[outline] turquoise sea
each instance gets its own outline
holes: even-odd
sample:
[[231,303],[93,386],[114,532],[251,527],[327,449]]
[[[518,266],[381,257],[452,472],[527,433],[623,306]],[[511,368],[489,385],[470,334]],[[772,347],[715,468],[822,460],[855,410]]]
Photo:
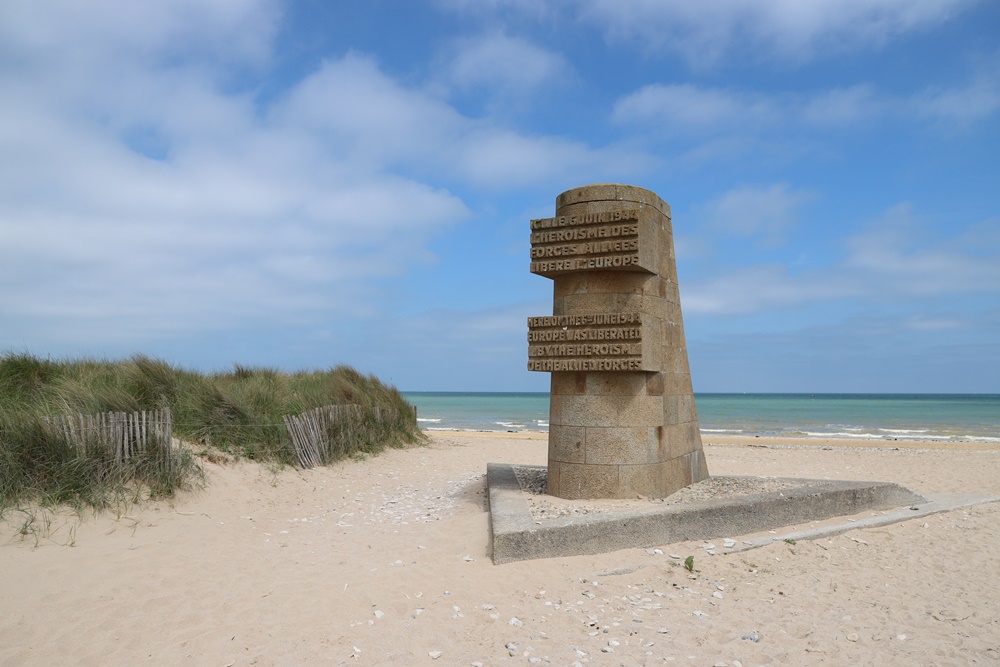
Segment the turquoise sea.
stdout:
[[[703,393],[695,395],[700,426],[704,434],[717,433],[743,435],[869,439],[968,440],[1000,442],[1000,395],[918,394],[737,394]],[[416,406],[421,427],[426,430],[522,431],[548,431],[549,393],[502,393],[402,392],[406,399]]]

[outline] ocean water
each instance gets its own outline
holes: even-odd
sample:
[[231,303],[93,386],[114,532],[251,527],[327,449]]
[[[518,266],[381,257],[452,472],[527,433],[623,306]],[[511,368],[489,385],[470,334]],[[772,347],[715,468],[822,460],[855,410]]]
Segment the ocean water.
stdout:
[[[916,394],[722,394],[695,394],[700,426],[703,434],[716,434],[863,439],[969,440],[1000,442],[1000,395]],[[402,392],[406,399],[417,407],[419,424],[426,430],[516,431],[548,431],[549,393],[502,393]]]

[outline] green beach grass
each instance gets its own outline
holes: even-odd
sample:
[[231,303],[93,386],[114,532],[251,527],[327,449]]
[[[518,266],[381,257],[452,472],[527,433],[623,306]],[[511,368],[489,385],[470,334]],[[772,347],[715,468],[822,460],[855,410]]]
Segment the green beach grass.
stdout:
[[101,448],[88,446],[83,450],[46,425],[48,420],[63,415],[93,415],[111,412],[132,413],[170,408],[174,438],[202,445],[205,452],[220,450],[235,456],[280,465],[293,464],[294,450],[282,418],[322,406],[347,404],[360,405],[360,423],[350,430],[351,441],[337,445],[340,456],[374,454],[387,447],[401,447],[424,439],[417,425],[415,411],[394,388],[344,365],[325,371],[287,373],[273,369],[236,366],[229,372],[206,374],[181,369],[159,360],[140,355],[119,361],[87,359],[54,361],[19,352],[0,356],[0,512],[27,503],[103,508],[123,500],[168,496],[200,480],[201,468],[190,448],[175,449],[169,465],[151,450],[117,463]]

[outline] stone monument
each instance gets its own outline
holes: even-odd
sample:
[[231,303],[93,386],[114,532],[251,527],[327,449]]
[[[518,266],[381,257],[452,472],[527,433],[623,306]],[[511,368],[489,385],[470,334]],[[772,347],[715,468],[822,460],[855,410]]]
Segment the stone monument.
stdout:
[[570,189],[556,197],[556,217],[531,220],[531,272],[554,280],[553,315],[528,318],[529,370],[551,373],[547,492],[568,499],[663,497],[708,477],[694,401],[683,328],[669,206],[653,192],[631,185],[599,184]]

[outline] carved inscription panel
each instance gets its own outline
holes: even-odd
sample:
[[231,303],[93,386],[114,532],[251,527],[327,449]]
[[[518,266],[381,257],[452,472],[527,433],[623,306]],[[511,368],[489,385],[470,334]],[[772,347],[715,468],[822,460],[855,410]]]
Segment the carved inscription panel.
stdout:
[[553,217],[531,220],[531,272],[549,277],[569,272],[601,269],[642,270],[639,249],[643,230],[639,208],[627,208],[622,210]]
[[647,318],[639,313],[607,313],[587,315],[528,317],[529,370],[547,372],[570,371],[631,371],[654,370],[651,366],[652,360],[643,358],[643,331],[648,328]]

